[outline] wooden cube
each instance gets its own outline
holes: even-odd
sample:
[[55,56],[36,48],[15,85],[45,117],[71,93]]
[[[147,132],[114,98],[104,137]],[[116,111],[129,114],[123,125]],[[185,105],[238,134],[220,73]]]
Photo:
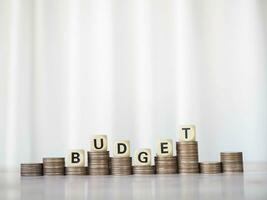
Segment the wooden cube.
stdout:
[[130,155],[130,142],[127,140],[119,140],[121,141],[116,141],[114,144],[114,151],[113,153],[114,157],[129,157]]
[[166,156],[173,156],[173,141],[170,139],[162,139],[164,140],[159,140],[157,144],[157,156],[161,157]]
[[196,129],[194,125],[183,125],[181,126],[180,126],[178,131],[179,137],[179,141],[195,141],[196,139]]
[[134,162],[135,160],[135,165],[138,166],[150,166],[151,164],[151,151],[150,149],[142,148],[144,149],[139,149],[135,151]]
[[67,157],[66,162],[66,166],[69,167],[84,167],[85,165],[85,154],[84,150],[78,149],[72,149],[74,150],[70,150]]
[[90,147],[91,145],[90,151],[93,152],[100,152],[107,151],[107,136],[105,135],[93,135],[90,140]]

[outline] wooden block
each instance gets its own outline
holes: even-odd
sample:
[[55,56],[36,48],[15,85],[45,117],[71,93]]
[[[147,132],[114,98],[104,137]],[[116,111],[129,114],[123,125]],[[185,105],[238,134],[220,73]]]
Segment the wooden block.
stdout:
[[90,140],[90,145],[91,147],[90,151],[93,152],[100,152],[107,151],[107,136],[105,135],[93,135]]
[[142,148],[144,149],[139,149],[135,151],[135,157],[134,155],[135,165],[138,166],[150,166],[151,164],[151,151],[150,149]]
[[181,126],[180,126],[178,131],[179,137],[179,141],[195,141],[196,139],[196,130],[195,125],[183,125]]
[[173,141],[170,139],[162,139],[164,140],[159,140],[157,144],[157,156],[161,157],[166,156],[173,156]]
[[130,142],[127,140],[119,140],[121,141],[116,141],[114,144],[114,151],[113,153],[114,157],[129,157],[130,155]]
[[72,149],[74,150],[70,150],[67,157],[66,162],[66,166],[69,167],[84,167],[85,165],[85,154],[84,150],[78,149]]

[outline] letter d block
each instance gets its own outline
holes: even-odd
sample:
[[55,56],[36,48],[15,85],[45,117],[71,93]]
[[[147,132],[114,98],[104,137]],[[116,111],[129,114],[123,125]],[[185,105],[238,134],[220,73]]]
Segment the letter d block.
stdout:
[[138,166],[150,166],[151,164],[151,150],[149,149],[138,149],[140,150],[136,150],[135,153],[134,159],[135,161],[135,165]]
[[179,137],[179,141],[195,141],[196,137],[196,129],[194,125],[183,125],[181,126],[180,126],[178,131]]
[[76,149],[74,150],[70,150],[68,155],[67,158],[66,166],[69,167],[84,167],[85,165],[85,155],[84,150]]
[[90,145],[91,147],[90,151],[93,152],[100,152],[107,151],[107,136],[105,135],[93,135],[90,141]]
[[165,139],[163,140],[159,140],[157,144],[157,156],[161,157],[166,156],[173,156],[173,141],[170,139]]
[[114,157],[129,157],[130,155],[130,142],[126,140],[120,140],[122,141],[118,141],[114,143],[114,153],[113,151]]

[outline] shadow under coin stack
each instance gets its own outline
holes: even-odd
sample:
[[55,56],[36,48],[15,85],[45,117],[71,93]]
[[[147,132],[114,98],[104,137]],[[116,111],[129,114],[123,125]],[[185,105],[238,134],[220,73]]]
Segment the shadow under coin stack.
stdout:
[[68,175],[87,175],[87,167],[65,167],[65,174]]
[[109,151],[101,151],[97,152],[88,152],[88,174],[91,175],[109,175]]
[[113,157],[110,159],[111,173],[113,175],[131,175],[132,173],[132,158],[130,157]]
[[201,162],[200,165],[200,173],[208,174],[212,174],[221,173],[222,171],[222,169],[221,162]]
[[64,175],[65,162],[65,158],[63,157],[60,157],[56,158],[43,158],[43,169],[44,175],[52,176],[59,175]]
[[197,141],[181,141],[176,143],[176,147],[178,160],[178,169],[179,173],[185,173],[183,174],[192,173],[199,173],[199,169],[198,152],[198,145]]
[[243,157],[242,152],[221,152],[221,156],[222,168],[224,173],[241,172],[243,172]]
[[176,174],[177,172],[177,157],[175,156],[156,156],[155,159],[155,164],[156,174]]
[[43,164],[41,163],[23,163],[25,164],[21,164],[21,176],[42,176],[43,174]]

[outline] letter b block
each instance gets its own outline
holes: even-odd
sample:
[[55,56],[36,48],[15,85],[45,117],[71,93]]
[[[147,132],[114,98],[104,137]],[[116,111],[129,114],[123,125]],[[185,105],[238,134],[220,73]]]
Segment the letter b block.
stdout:
[[85,155],[84,150],[76,149],[74,150],[70,150],[67,158],[66,166],[69,167],[84,167],[85,165]]
[[136,167],[137,166],[150,166],[151,164],[151,150],[149,149],[138,149],[140,150],[136,150],[135,152],[135,156],[134,158]]
[[91,148],[90,151],[93,152],[100,152],[107,151],[107,136],[105,135],[95,135],[91,137],[90,144]]
[[129,157],[130,155],[130,142],[126,140],[120,140],[122,141],[118,141],[114,143],[114,153],[113,151],[114,157]]
[[161,157],[166,156],[173,156],[173,141],[170,139],[165,139],[163,140],[159,140],[157,144],[157,156]]
[[195,141],[196,137],[196,129],[194,125],[182,125],[184,126],[180,126],[179,129],[178,133],[179,135],[179,141]]

